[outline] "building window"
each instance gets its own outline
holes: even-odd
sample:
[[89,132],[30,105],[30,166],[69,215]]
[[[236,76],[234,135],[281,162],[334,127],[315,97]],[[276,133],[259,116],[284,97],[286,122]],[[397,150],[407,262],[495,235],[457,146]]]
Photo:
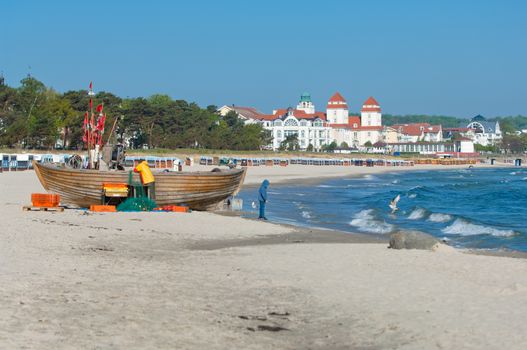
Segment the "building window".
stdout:
[[294,119],[292,118],[290,118],[286,120],[284,124],[286,126],[298,126],[298,122]]
[[303,120],[301,121],[300,122],[300,126],[307,126],[307,121]]
[[275,120],[274,123],[275,126],[282,126],[283,124],[281,120]]
[[277,132],[277,138],[281,138],[282,137],[282,133],[279,129]]
[[303,129],[301,132],[301,138],[304,138],[305,136],[305,132]]

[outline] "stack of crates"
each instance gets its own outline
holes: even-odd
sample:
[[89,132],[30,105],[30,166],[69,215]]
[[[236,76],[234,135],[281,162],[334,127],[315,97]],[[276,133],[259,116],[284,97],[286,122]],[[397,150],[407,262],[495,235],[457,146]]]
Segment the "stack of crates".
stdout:
[[45,207],[49,208],[58,207],[60,203],[60,195],[56,194],[47,194],[33,193],[31,196],[32,206],[35,207]]

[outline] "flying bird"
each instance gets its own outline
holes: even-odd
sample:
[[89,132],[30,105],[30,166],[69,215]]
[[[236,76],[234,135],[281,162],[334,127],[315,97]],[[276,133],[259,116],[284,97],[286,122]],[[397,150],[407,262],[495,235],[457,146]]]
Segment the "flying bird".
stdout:
[[391,207],[392,213],[393,213],[399,209],[397,206],[397,202],[398,203],[400,199],[400,195],[399,194],[394,198],[393,198],[389,205],[390,209]]

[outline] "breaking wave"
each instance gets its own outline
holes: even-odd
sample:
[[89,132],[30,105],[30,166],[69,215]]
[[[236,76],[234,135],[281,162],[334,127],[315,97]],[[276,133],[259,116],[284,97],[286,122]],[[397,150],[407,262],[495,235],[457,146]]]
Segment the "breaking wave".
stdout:
[[307,211],[302,211],[301,215],[302,215],[303,218],[310,219],[311,217],[310,213]]
[[487,226],[474,224],[467,221],[463,219],[456,219],[451,225],[446,227],[441,231],[447,234],[452,234],[465,236],[478,235],[489,235],[503,237],[507,237],[512,236],[516,234],[513,230],[502,230]]
[[417,220],[421,219],[426,215],[426,211],[424,209],[420,208],[417,208],[413,210],[408,217],[408,219],[413,220]]
[[429,216],[428,220],[432,222],[443,223],[447,222],[452,220],[452,216],[447,214],[437,213],[433,213]]
[[384,221],[379,220],[375,218],[373,209],[366,209],[368,210],[363,210],[354,215],[352,220],[349,224],[356,227],[360,230],[364,232],[381,234],[385,234],[389,233],[394,230],[394,225],[389,224]]

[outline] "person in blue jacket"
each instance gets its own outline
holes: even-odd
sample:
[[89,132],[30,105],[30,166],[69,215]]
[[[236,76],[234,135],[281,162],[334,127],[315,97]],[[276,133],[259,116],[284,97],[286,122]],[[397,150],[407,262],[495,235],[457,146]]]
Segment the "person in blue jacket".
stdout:
[[267,200],[267,189],[269,185],[269,181],[267,179],[262,182],[258,192],[259,206],[259,219],[267,220],[266,216],[265,215],[265,207]]

